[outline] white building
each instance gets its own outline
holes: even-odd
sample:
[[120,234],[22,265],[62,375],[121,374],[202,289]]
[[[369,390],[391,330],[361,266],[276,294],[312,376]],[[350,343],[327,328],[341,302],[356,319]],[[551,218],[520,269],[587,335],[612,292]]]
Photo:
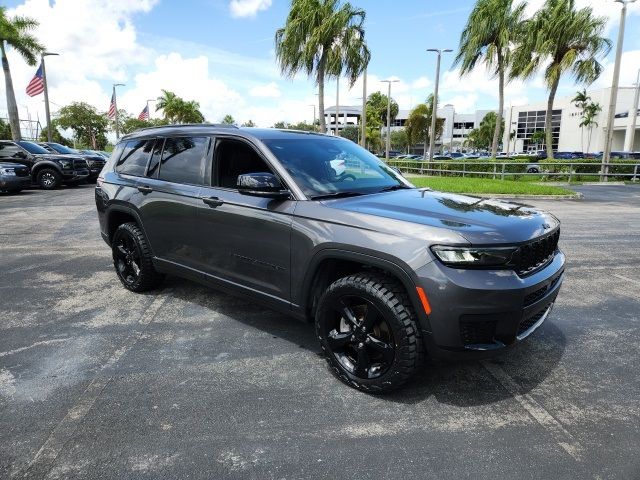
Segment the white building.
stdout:
[[[608,110],[611,88],[588,90],[591,101],[600,105],[602,109],[595,119],[597,125],[590,131],[579,128],[582,118],[580,109],[572,101],[573,96],[555,98],[552,120],[553,149],[559,151],[580,151],[599,152],[604,149]],[[503,139],[503,149],[507,150],[509,131],[515,132],[515,140],[510,140],[508,149],[512,152],[523,152],[541,149],[544,147],[531,141],[531,137],[536,130],[544,130],[546,114],[546,100],[522,106],[515,106],[505,111],[505,125],[511,125],[510,129],[506,127]],[[635,91],[633,87],[621,87],[618,92],[612,147],[612,151],[640,151],[640,133],[637,124],[634,145],[630,145],[628,141],[631,128],[630,123]]]

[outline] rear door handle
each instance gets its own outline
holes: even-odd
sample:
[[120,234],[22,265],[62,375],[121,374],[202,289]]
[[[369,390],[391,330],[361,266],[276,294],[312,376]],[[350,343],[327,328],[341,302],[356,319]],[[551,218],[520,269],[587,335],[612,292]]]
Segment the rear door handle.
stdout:
[[217,197],[203,197],[202,200],[203,202],[213,208],[215,208],[223,204],[224,202]]
[[147,186],[138,186],[137,188],[141,193],[146,194],[150,193],[154,190],[151,187]]

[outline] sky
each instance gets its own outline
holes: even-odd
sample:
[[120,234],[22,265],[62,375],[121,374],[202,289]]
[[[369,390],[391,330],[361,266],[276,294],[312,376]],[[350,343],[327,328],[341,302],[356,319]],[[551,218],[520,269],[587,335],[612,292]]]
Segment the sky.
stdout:
[[[49,51],[59,53],[57,57],[47,57],[47,74],[52,112],[73,101],[86,101],[103,113],[108,109],[113,83],[125,83],[118,90],[118,107],[138,116],[147,101],[157,98],[165,88],[188,100],[197,100],[207,121],[217,122],[229,113],[240,123],[251,120],[261,127],[268,127],[279,121],[312,121],[317,100],[317,86],[302,73],[291,80],[281,75],[275,59],[273,38],[276,30],[285,24],[291,0],[27,0],[6,2],[10,15],[19,14],[35,18],[41,23],[35,33]],[[400,80],[392,85],[392,96],[402,109],[410,109],[433,92],[435,73],[435,55],[426,48],[457,48],[460,36],[474,2],[470,0],[441,1],[437,0],[351,0],[352,4],[366,10],[366,38],[372,54],[367,83],[368,93],[387,90],[383,79]],[[457,113],[471,113],[477,109],[497,108],[497,81],[481,66],[463,78],[453,65],[454,53],[443,56],[440,87],[440,105],[453,104]],[[37,67],[29,67],[16,52],[9,50],[8,54],[20,115],[45,122],[43,95],[29,98],[24,91]],[[640,2],[629,5],[620,82],[623,87],[634,84],[640,61]],[[539,75],[527,82],[515,81],[506,87],[506,106],[546,100],[546,89]],[[620,4],[610,0],[575,0],[578,6],[589,5],[608,19],[606,34],[615,41],[618,35]],[[359,79],[350,90],[347,80],[340,80],[340,105],[361,105],[362,83]],[[611,84],[614,54],[614,50],[603,60],[605,71],[593,87],[603,87]],[[558,96],[573,95],[578,88],[567,76],[559,88]],[[325,106],[335,105],[336,81],[331,79],[326,86]],[[6,100],[3,81],[0,93],[0,116],[6,116]],[[528,0],[529,15],[542,5],[543,0]],[[152,117],[159,115],[152,100],[150,106]]]

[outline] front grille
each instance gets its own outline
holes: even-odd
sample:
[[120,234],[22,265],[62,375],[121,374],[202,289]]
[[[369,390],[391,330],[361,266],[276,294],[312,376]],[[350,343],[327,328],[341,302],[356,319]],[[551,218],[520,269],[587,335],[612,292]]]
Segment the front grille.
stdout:
[[516,255],[516,264],[515,268],[518,275],[523,276],[529,275],[543,266],[551,260],[557,249],[560,235],[560,230],[558,229],[552,233],[528,243],[520,246]]
[[100,168],[104,167],[105,163],[105,161],[95,160],[88,160],[89,167],[93,169]]
[[538,312],[529,317],[522,320],[519,326],[517,335],[520,336],[528,330],[545,315],[551,304],[549,303],[542,309]]
[[28,177],[29,175],[29,169],[26,167],[18,167],[14,168],[15,175],[21,177]]
[[87,161],[83,159],[74,159],[73,162],[73,166],[74,170],[82,169],[86,169],[88,168]]
[[525,296],[524,302],[524,306],[526,307],[534,303],[544,297],[547,292],[553,289],[559,280],[560,280],[561,274],[552,280],[550,284],[544,286]]
[[488,321],[466,322],[460,322],[460,330],[462,342],[465,346],[477,344],[488,344],[493,343],[496,329],[496,321]]

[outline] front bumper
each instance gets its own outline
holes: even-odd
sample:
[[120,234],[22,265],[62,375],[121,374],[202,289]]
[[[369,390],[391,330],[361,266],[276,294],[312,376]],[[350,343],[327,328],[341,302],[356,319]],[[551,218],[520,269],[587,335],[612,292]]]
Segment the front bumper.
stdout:
[[31,184],[31,180],[30,176],[23,177],[23,176],[4,175],[0,175],[0,189],[8,189],[6,190],[16,189],[21,188],[19,189],[28,188]]
[[427,294],[432,310],[426,323],[422,327],[426,345],[432,355],[440,357],[464,356],[481,358],[490,356],[526,338],[538,328],[549,316],[563,280],[565,260],[564,254],[558,250],[553,259],[546,267],[524,278],[519,277],[515,272],[506,270],[467,270],[450,268],[437,261],[431,262],[418,270],[419,282]]
[[90,175],[90,171],[87,167],[87,169],[83,169],[70,171],[63,170],[63,182],[68,183],[72,183],[79,182],[86,179]]

